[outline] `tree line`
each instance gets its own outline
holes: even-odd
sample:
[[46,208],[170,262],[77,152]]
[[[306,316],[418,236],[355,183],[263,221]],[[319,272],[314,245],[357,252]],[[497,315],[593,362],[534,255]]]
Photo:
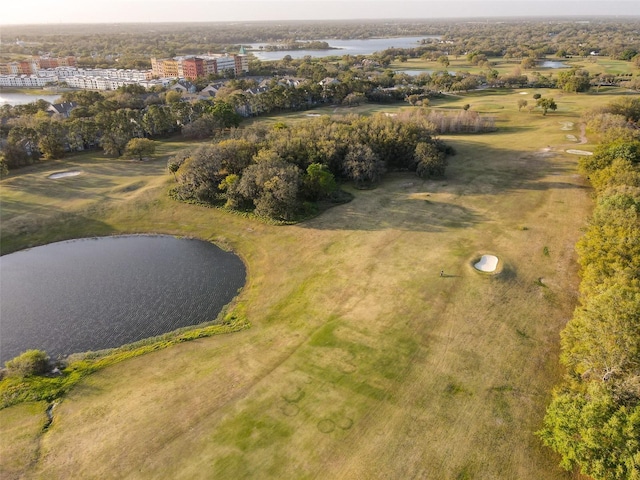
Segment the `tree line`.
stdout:
[[60,98],[60,102],[74,102],[77,106],[70,111],[69,117],[51,115],[47,112],[48,102],[44,101],[12,107],[6,104],[0,108],[0,139],[2,147],[2,166],[11,169],[30,164],[40,158],[49,159],[62,158],[66,152],[101,148],[107,156],[122,156],[131,139],[144,138],[158,138],[181,132],[187,137],[202,138],[211,135],[217,130],[238,126],[242,119],[229,104],[222,101],[202,100],[184,103],[176,92],[148,92],[143,87],[133,86],[122,87],[116,92],[103,93],[85,90],[65,92]]
[[555,391],[544,420],[544,427],[539,433],[543,442],[561,455],[561,465],[567,469],[575,469],[597,480],[635,480],[640,478],[640,136],[637,129],[640,107],[640,99],[624,99],[588,115],[589,125],[600,130],[605,138],[591,156],[580,158],[580,170],[589,178],[596,194],[596,205],[589,226],[577,246],[581,268],[580,303],[561,335],[561,360],[567,371],[563,384]]
[[[155,88],[148,91],[141,86],[129,85],[112,92],[101,92],[84,90],[64,92],[58,102],[74,102],[77,106],[69,112],[69,116],[51,115],[47,110],[50,104],[42,99],[30,104],[0,107],[0,146],[2,150],[4,167],[11,169],[30,164],[40,158],[51,159],[62,158],[67,152],[101,148],[107,155],[122,156],[130,140],[138,138],[159,138],[179,133],[189,139],[202,139],[210,137],[219,131],[238,126],[243,117],[255,116],[276,112],[307,109],[327,103],[355,106],[364,102],[385,103],[406,101],[419,107],[437,133],[482,132],[495,130],[494,119],[471,111],[461,111],[448,114],[424,111],[430,98],[441,96],[429,86],[408,83],[407,79],[389,72],[373,76],[365,71],[350,70],[336,71],[325,68],[324,64],[302,60],[296,68],[304,75],[312,77],[292,84],[285,82],[286,77],[272,77],[265,89],[252,93],[258,86],[257,80],[249,78],[230,79],[217,92],[215,99],[185,99],[180,92]],[[334,83],[322,85],[316,80],[332,73],[337,75]],[[203,88],[206,83],[200,82],[197,87]]]
[[210,145],[182,152],[168,160],[168,168],[176,177],[177,185],[171,194],[182,200],[204,202],[240,211],[249,211],[261,216],[280,221],[294,221],[317,211],[319,202],[342,202],[346,197],[337,189],[338,182],[351,181],[359,188],[371,188],[390,170],[412,171],[422,178],[440,177],[444,175],[447,155],[453,153],[452,149],[433,136],[434,127],[420,112],[392,117],[380,114],[369,117],[351,115],[340,117],[321,117],[292,124],[278,123],[271,127],[255,126],[235,130],[225,138]]

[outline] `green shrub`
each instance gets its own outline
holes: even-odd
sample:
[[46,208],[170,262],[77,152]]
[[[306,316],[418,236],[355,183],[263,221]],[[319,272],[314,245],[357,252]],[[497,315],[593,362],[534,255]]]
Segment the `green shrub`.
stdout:
[[8,376],[24,377],[41,374],[47,371],[49,362],[49,358],[45,351],[33,349],[24,352],[9,361],[5,362]]

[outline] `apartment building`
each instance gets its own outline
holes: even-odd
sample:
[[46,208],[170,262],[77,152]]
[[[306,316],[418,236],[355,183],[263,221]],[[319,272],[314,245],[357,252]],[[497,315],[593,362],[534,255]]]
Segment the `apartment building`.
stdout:
[[180,77],[190,79],[195,79],[201,77],[205,75],[204,70],[204,59],[197,57],[192,57],[190,58],[186,58],[180,62],[181,67],[182,71]]
[[198,77],[230,71],[236,75],[240,75],[249,71],[248,57],[245,55],[236,55],[222,54],[220,55],[209,55],[182,57],[177,57],[169,59],[163,59],[151,58],[153,76],[161,78],[171,77],[172,78],[186,78],[192,80]]
[[64,57],[39,57],[35,58],[37,65],[37,69],[45,69],[61,67],[76,67],[76,58],[72,56],[66,56]]
[[0,87],[24,87],[28,88],[37,87],[43,87],[49,83],[58,79],[53,80],[52,77],[41,77],[34,75],[0,75]]

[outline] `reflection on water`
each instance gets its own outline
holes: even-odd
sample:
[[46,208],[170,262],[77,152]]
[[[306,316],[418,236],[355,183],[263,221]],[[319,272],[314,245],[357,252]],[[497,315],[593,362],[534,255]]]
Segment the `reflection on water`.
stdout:
[[234,297],[245,282],[245,268],[240,258],[207,242],[163,236],[118,236],[67,241],[34,248],[0,257],[0,362],[5,361],[30,348],[45,349],[52,357],[65,356],[72,353],[114,347],[171,331],[178,328],[215,319],[222,308]]

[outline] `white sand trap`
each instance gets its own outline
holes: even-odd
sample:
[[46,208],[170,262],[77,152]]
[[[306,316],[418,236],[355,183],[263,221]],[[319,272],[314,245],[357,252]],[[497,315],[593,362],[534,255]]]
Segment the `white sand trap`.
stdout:
[[322,114],[312,113],[311,114],[307,114],[306,116],[311,117],[320,117],[321,115]]
[[519,92],[520,95],[525,95],[529,93],[525,91],[524,91],[523,92]]
[[491,255],[483,255],[479,262],[475,263],[474,266],[477,270],[485,272],[493,272],[496,270],[498,263],[498,257]]
[[574,126],[574,123],[572,122],[559,122],[561,125],[561,130],[572,130]]
[[578,140],[576,136],[571,134],[568,134],[567,136],[566,134],[566,138],[571,141],[577,142]]
[[570,150],[566,150],[566,152],[572,154],[585,156],[589,156],[593,155],[593,152],[583,150],[569,149]]
[[78,171],[69,171],[65,172],[55,173],[48,176],[48,178],[53,179],[58,179],[68,177],[76,176],[80,174],[82,172]]

